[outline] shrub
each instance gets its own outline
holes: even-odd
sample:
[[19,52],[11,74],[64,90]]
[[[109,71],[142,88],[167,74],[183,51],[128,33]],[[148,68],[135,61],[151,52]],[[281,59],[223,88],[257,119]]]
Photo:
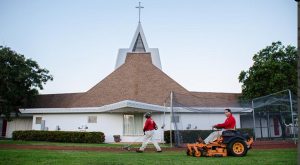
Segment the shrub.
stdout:
[[[196,141],[200,136],[203,140],[214,130],[180,130],[179,129],[180,135],[182,138],[182,143],[192,143],[196,142]],[[251,138],[253,135],[253,129],[249,128],[241,128],[236,130],[243,132],[248,133]],[[164,131],[164,139],[166,143],[170,143],[170,130],[166,130],[168,131]],[[176,131],[172,130],[172,139],[173,143],[175,141],[174,134],[174,132]]]
[[37,141],[42,141],[59,142],[63,142],[82,143],[102,143],[105,141],[105,137],[104,133],[100,132],[81,132],[61,131],[43,131],[31,130],[28,130],[24,131],[14,131],[13,134],[13,140]]

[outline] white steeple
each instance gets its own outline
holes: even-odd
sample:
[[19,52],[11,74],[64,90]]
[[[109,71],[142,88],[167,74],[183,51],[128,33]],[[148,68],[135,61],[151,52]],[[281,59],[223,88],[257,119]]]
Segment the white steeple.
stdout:
[[138,26],[135,33],[131,43],[130,46],[129,50],[132,52],[148,52],[147,50],[149,49],[148,46],[144,33],[142,27],[141,23],[138,23]]
[[157,68],[162,69],[160,59],[159,52],[158,48],[149,48],[144,34],[140,20],[140,10],[142,7],[139,2],[139,6],[136,8],[139,8],[139,20],[138,25],[136,30],[129,48],[121,48],[119,49],[117,58],[115,68],[116,69],[124,63],[127,55],[127,53],[142,53],[146,52],[151,54],[151,57],[153,65],[155,65]]

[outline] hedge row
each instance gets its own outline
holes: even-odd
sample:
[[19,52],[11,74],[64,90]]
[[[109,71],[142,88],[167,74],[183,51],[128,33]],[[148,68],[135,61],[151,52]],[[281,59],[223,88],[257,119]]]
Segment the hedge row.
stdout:
[[59,142],[63,142],[82,143],[103,143],[105,139],[105,137],[104,133],[100,132],[80,132],[60,131],[43,131],[31,130],[28,130],[24,131],[14,131],[13,134],[13,140],[35,141],[42,141]]
[[[196,142],[196,140],[200,137],[202,137],[204,139],[212,132],[214,131],[212,130],[180,130],[179,132],[180,136],[182,139],[182,143],[192,143]],[[241,129],[236,129],[239,131],[243,132],[248,133],[250,137],[253,136],[253,129],[249,128],[243,128]],[[170,143],[170,130],[166,131],[164,131],[164,139],[166,143]],[[172,139],[173,143],[175,141],[174,134],[174,132],[176,131],[172,130]]]

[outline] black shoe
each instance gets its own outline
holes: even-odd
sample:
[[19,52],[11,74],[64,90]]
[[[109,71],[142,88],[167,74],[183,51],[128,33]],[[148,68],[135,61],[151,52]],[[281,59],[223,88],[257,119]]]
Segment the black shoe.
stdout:
[[161,153],[163,151],[161,150],[157,151],[155,152]]
[[138,149],[135,151],[138,153],[143,153],[143,151]]

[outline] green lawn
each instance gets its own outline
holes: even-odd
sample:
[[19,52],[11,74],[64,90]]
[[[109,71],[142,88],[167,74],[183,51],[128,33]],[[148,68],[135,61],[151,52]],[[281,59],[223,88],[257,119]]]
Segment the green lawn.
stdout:
[[[250,150],[246,157],[225,157],[221,158],[211,157],[210,158],[204,157],[199,158],[188,156],[186,156],[185,151],[172,152],[168,151],[161,153],[157,153],[150,151],[143,153],[128,152],[124,151],[116,152],[83,151],[70,151],[36,150],[30,150],[8,149],[0,149],[0,165],[11,165],[18,164],[22,165],[43,164],[82,164],[86,164],[90,165],[95,164],[119,165],[128,164],[149,164],[153,165],[158,164],[179,164],[177,165],[186,164],[190,165],[197,164],[243,164],[241,165],[250,164],[256,165],[265,164],[275,165],[278,164],[282,164],[286,165],[291,164],[297,164],[297,149],[284,149],[262,150]],[[127,144],[96,144],[74,143],[43,142],[29,141],[0,140],[0,144],[35,145],[60,146],[71,146],[94,147],[120,147]],[[167,145],[160,145],[163,147],[170,147]],[[150,145],[149,147],[154,147]]]
[[[120,147],[129,145],[129,143],[114,143],[110,144],[106,143],[102,144],[98,144],[92,143],[94,144],[86,143],[69,143],[55,142],[37,141],[23,141],[5,140],[0,140],[0,145],[3,144],[9,144],[26,145],[41,145],[58,146],[72,146],[89,147]],[[160,144],[160,146],[164,148],[165,147],[169,147],[169,145],[167,144]],[[135,145],[131,145],[136,147],[142,145],[140,144],[133,144]],[[150,143],[149,146],[152,146]]]
[[184,151],[180,152],[166,152],[160,153],[150,152],[140,153],[121,151],[116,153],[108,152],[95,152],[87,151],[89,152],[77,151],[59,151],[37,150],[27,150],[5,149],[0,149],[0,164],[6,165],[23,164],[21,165],[44,164],[63,164],[61,165],[70,164],[85,164],[90,165],[97,164],[118,165],[129,164],[133,165],[138,164],[149,164],[153,165],[158,164],[174,164],[178,165],[185,164],[191,165],[196,164],[243,164],[264,165],[268,164],[273,165],[283,165],[296,164],[297,153],[297,149],[285,149],[263,150],[250,150],[246,157],[225,157],[221,158],[213,157],[201,157],[199,158],[187,156]]

